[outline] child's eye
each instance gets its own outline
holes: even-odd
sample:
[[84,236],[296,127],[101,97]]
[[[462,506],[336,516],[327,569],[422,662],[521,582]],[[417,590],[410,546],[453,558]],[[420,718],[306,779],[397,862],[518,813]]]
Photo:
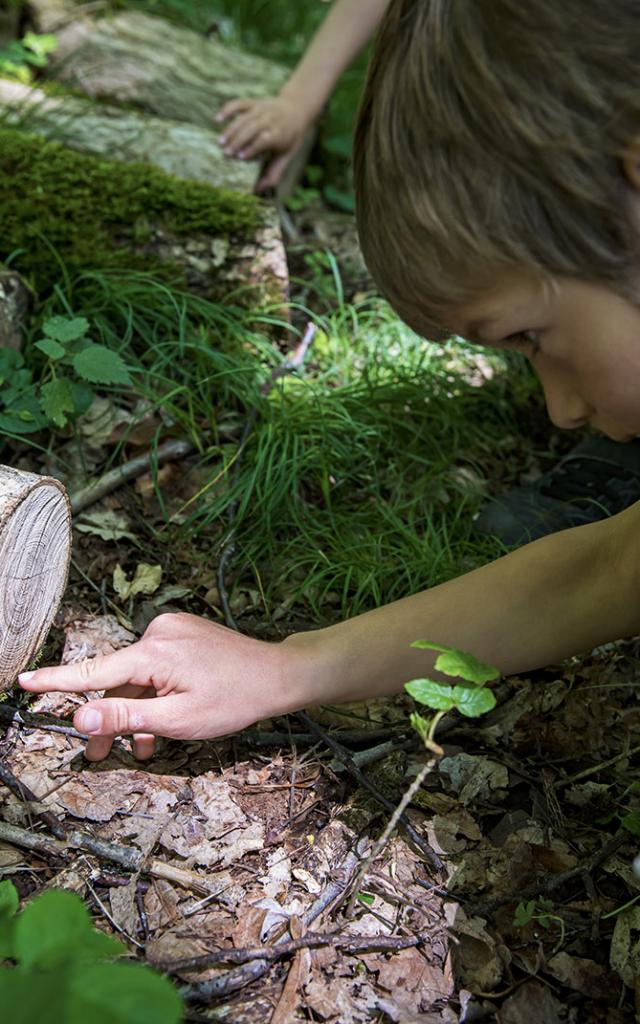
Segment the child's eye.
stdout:
[[540,351],[540,340],[539,333],[534,330],[525,330],[509,335],[505,340],[506,343],[516,346],[525,351],[525,354],[532,358]]

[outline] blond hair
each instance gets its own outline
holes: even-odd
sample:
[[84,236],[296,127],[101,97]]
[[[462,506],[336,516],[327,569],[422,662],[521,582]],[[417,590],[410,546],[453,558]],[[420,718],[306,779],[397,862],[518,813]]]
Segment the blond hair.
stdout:
[[374,49],[355,134],[354,163],[359,234],[366,261],[379,286],[403,318],[420,333],[433,337],[448,333],[451,311],[488,287],[502,269],[529,269],[544,276],[565,275],[606,282],[629,296],[640,265],[638,231],[632,229],[628,185],[621,161],[632,138],[640,133],[640,6],[631,0],[392,0]]

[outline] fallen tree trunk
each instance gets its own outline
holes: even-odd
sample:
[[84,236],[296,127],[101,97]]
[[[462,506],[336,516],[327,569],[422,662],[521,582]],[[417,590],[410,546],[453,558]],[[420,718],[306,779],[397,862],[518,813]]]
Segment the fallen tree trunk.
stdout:
[[13,685],[19,672],[28,666],[43,644],[55,616],[66,585],[71,549],[71,514],[68,500],[61,484],[55,479],[16,470],[7,466],[0,466],[0,692]]
[[212,128],[216,111],[230,99],[263,97],[277,93],[287,78],[288,70],[272,61],[234,49],[157,17],[134,11],[126,11],[97,19],[68,4],[66,15],[59,0],[33,0],[30,4],[40,30],[55,31],[58,43],[49,68],[58,79],[96,99],[131,104],[158,116]]

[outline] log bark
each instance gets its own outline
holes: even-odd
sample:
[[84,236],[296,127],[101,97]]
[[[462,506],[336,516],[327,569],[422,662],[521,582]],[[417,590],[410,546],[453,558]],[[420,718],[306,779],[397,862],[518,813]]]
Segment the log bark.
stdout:
[[49,68],[58,79],[96,99],[131,104],[157,116],[187,122],[207,128],[213,127],[215,112],[230,99],[268,96],[278,92],[288,75],[288,70],[272,61],[242,52],[156,17],[134,11],[125,11],[110,17],[97,18],[70,10],[66,17],[60,13],[59,0],[54,0],[52,19],[52,0],[32,0],[31,6],[41,27],[47,30],[55,29],[58,45]]
[[21,350],[23,335],[28,313],[32,302],[32,294],[18,273],[0,265],[0,348],[5,347]]
[[[80,98],[47,96],[43,91],[0,79],[0,111],[6,124],[24,127],[80,151],[118,161],[142,161],[186,180],[199,180],[216,187],[222,186],[247,193],[252,190],[254,172],[240,161],[230,161],[222,156],[215,133],[193,125],[168,121],[134,111],[98,106]],[[188,288],[205,297],[218,300],[237,290],[242,293],[240,301],[253,305],[273,305],[283,309],[288,297],[288,267],[277,211],[272,204],[262,203],[261,223],[250,236],[233,237],[198,234],[186,239],[177,237],[158,224],[147,241],[137,247],[145,257],[184,268]]]
[[19,672],[29,665],[44,642],[57,610],[66,585],[71,549],[71,514],[68,500],[61,484],[55,479],[0,466],[0,692],[13,685]]

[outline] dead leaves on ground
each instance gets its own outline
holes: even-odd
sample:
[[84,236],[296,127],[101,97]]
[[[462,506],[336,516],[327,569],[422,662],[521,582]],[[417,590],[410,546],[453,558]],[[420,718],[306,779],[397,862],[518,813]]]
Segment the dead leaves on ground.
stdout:
[[[569,665],[565,674],[505,683],[499,707],[478,724],[457,721],[445,736],[446,755],[418,795],[411,820],[446,864],[446,877],[434,878],[402,836],[396,836],[366,875],[355,919],[347,921],[340,906],[332,907],[313,923],[313,931],[363,936],[419,936],[420,947],[349,955],[331,946],[298,950],[291,958],[274,962],[260,980],[216,1002],[217,1019],[241,1023],[317,1020],[335,1024],[358,1024],[367,1021],[438,1024],[530,1024],[625,1024],[634,1020],[633,993],[640,966],[640,909],[623,905],[640,892],[632,871],[633,837],[599,869],[545,895],[550,880],[585,864],[622,821],[640,812],[633,757],[640,740],[640,709],[631,683],[636,650],[630,644]],[[78,740],[66,735],[25,730],[14,731],[6,762],[45,807],[98,838],[135,848],[175,872],[170,878],[142,873],[129,876],[85,853],[59,866],[0,843],[0,872],[16,879],[25,894],[51,884],[70,888],[91,901],[101,927],[118,930],[154,964],[163,965],[224,948],[244,949],[276,942],[282,935],[305,936],[304,916],[336,877],[357,837],[342,819],[349,788],[331,770],[331,755],[282,750],[236,762],[231,742],[166,744],[154,762],[142,768],[121,740],[107,763],[87,766]],[[113,616],[94,617],[69,608],[61,621],[66,631],[65,661],[107,652],[134,639]],[[0,794],[1,818],[23,828],[33,828],[32,809],[3,790]],[[224,977],[229,967],[214,966],[177,972],[186,985]],[[65,704],[50,706],[46,695],[38,698],[39,710],[71,713],[81,698],[62,694]],[[522,900],[532,913],[516,925],[513,914]],[[404,785],[418,769],[419,761],[410,759]]]

